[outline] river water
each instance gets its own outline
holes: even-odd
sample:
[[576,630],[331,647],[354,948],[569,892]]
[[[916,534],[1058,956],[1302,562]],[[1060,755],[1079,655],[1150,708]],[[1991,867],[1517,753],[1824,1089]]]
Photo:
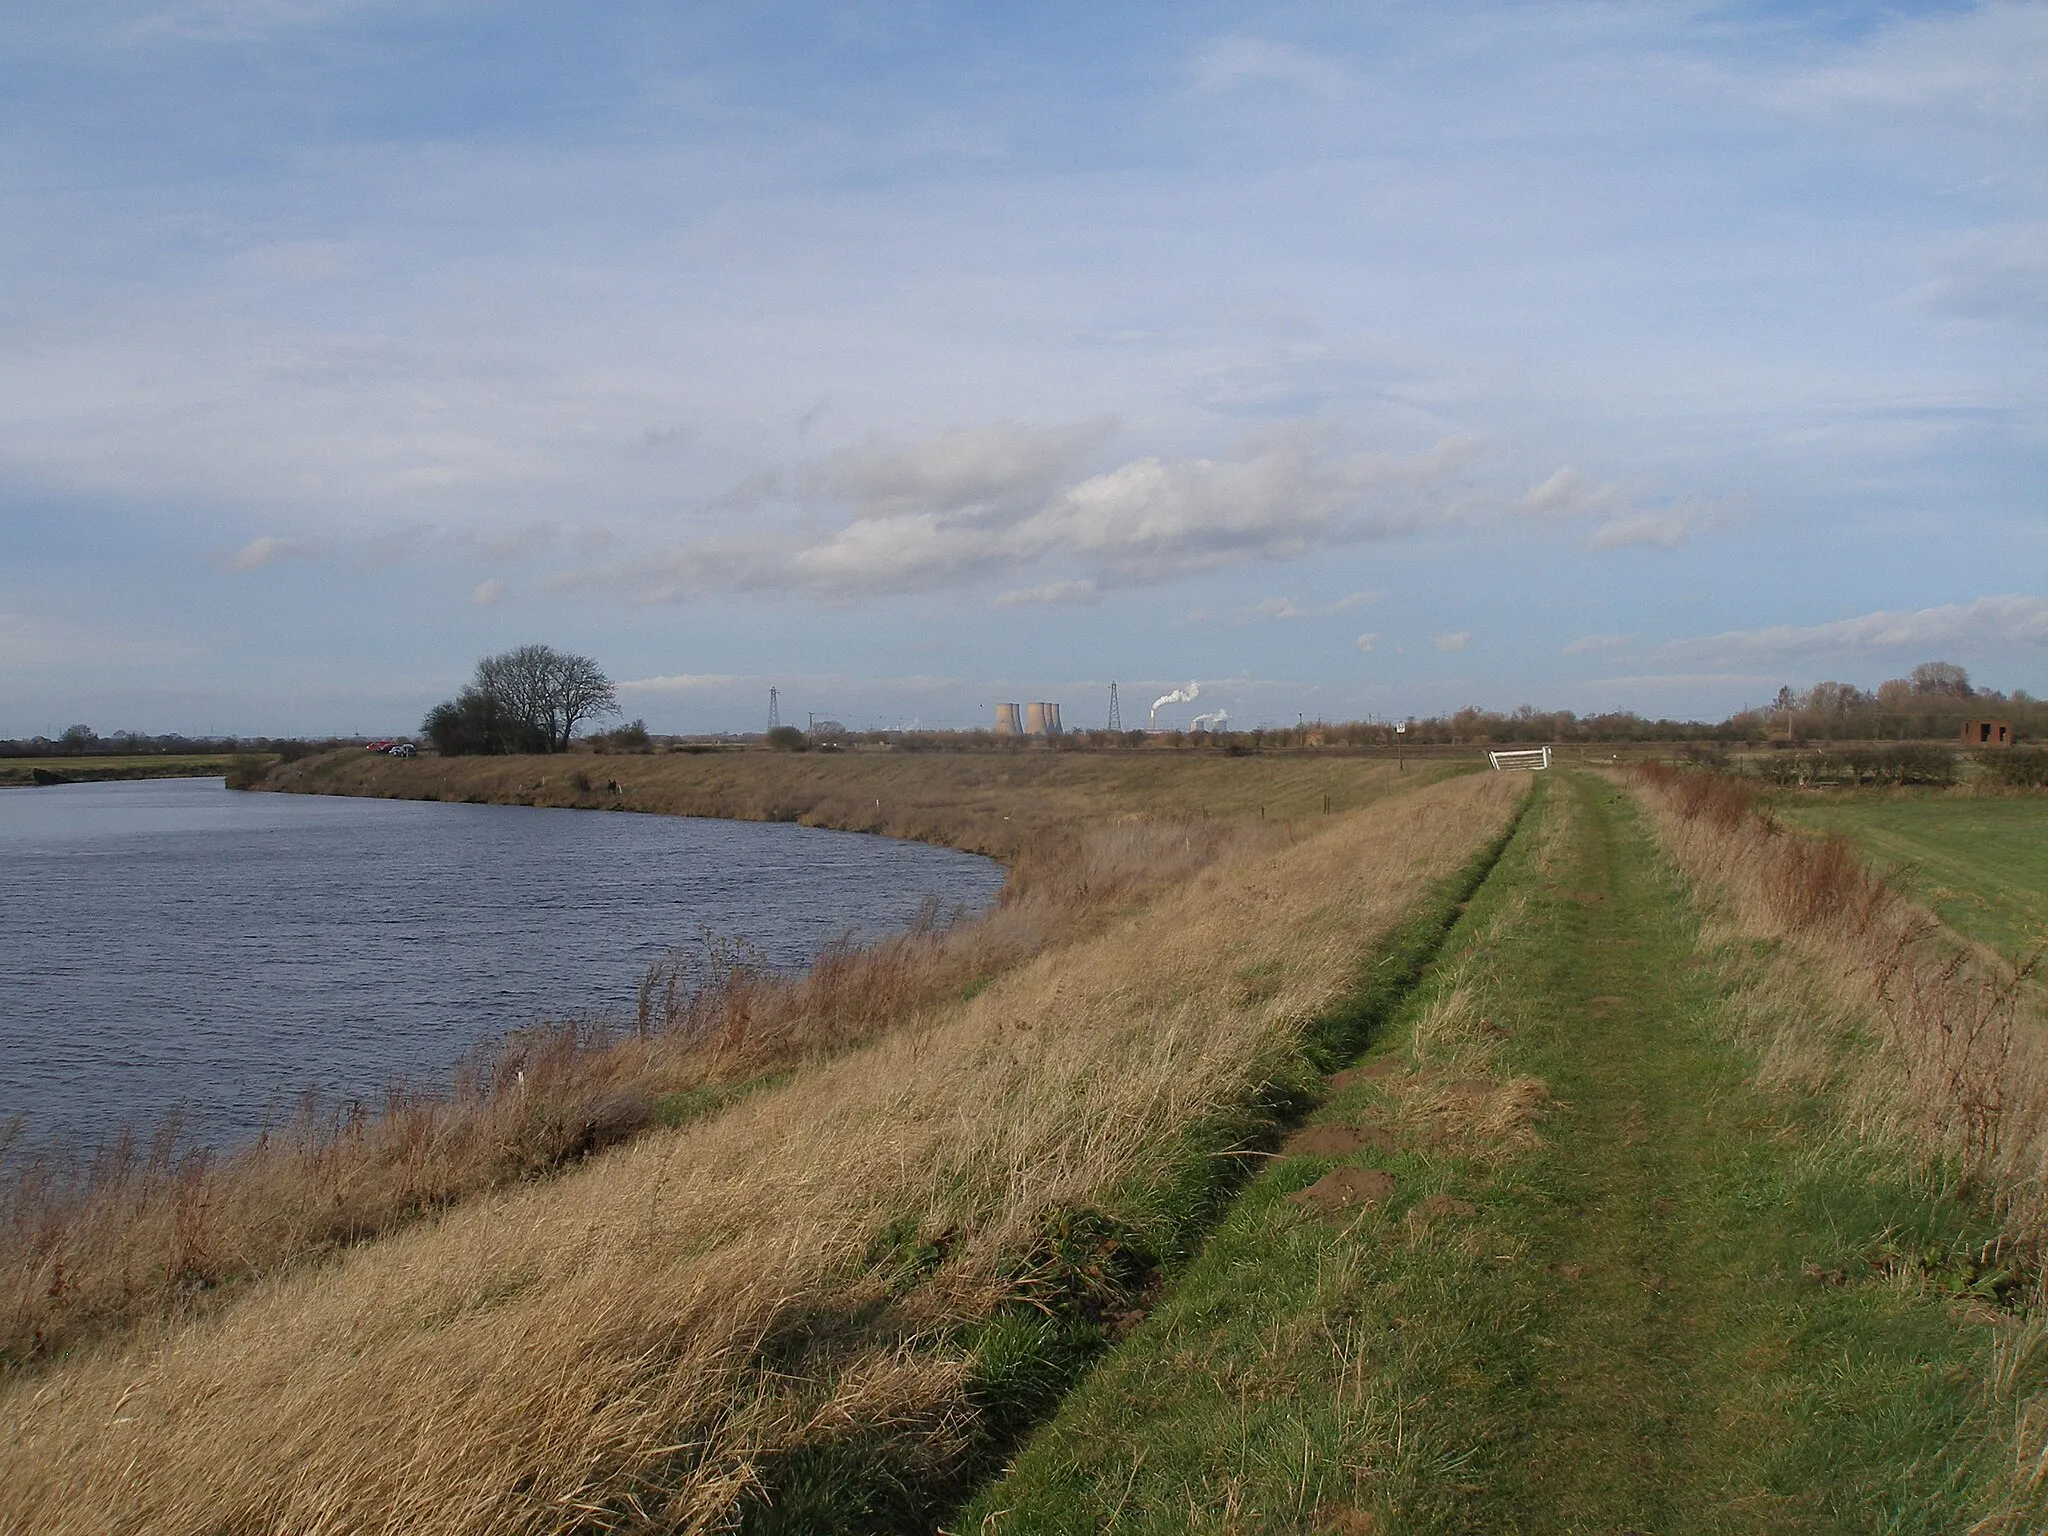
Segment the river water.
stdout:
[[224,1146],[297,1111],[309,1091],[328,1106],[377,1097],[392,1083],[440,1084],[463,1054],[511,1029],[545,1019],[631,1019],[645,966],[706,933],[751,942],[776,968],[798,970],[836,936],[877,937],[908,924],[928,895],[976,911],[993,900],[1004,874],[993,861],[913,843],[785,825],[545,809],[231,792],[216,778],[0,790],[0,887],[8,894],[0,942],[0,1124],[25,1114],[27,1141],[91,1144],[125,1121],[147,1133],[175,1109],[189,1138]]

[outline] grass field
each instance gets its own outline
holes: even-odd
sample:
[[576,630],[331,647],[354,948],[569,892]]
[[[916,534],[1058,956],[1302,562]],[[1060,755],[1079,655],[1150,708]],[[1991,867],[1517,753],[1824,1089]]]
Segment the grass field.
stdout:
[[1237,755],[1175,751],[924,753],[861,749],[842,753],[730,752],[397,759],[345,750],[285,766],[273,773],[266,787],[288,790],[610,808],[750,819],[795,820],[977,845],[989,852],[1019,851],[1046,835],[1070,837],[1080,828],[1121,817],[1305,820],[1354,809],[1397,785],[1412,786],[1485,765],[1479,753],[1408,763],[1403,774],[1382,758],[1279,753]]
[[1958,931],[2019,962],[2048,944],[2048,795],[1964,796],[1941,791],[1780,796],[1772,804],[1785,819],[1798,825],[1847,835],[1882,871],[1897,871],[1910,891]]
[[92,756],[0,759],[0,786],[29,785],[36,769],[56,773],[73,782],[164,778],[225,776],[238,760],[234,754],[203,754],[199,755]]
[[[991,1533],[1140,1532],[1950,1532],[1970,1524],[1999,1471],[1983,1379],[1996,1326],[1912,1272],[1926,1254],[1969,1255],[1989,1234],[1985,1220],[1931,1193],[1906,1165],[1839,1144],[1811,1102],[1751,1087],[1751,1063],[1712,1027],[1719,982],[1697,960],[1697,924],[1623,796],[1603,782],[1561,776],[1462,919],[1432,981],[1234,1210],[1189,1275],[954,1528]],[[1359,1202],[1322,1205],[1316,1196],[1347,1177]]]

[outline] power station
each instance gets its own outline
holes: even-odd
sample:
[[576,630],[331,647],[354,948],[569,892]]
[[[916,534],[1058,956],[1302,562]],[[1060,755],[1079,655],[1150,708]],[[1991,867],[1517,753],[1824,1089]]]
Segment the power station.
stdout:
[[1039,701],[1025,704],[1020,717],[1020,706],[1013,702],[996,703],[995,709],[994,734],[1001,738],[1021,735],[1051,737],[1062,734],[1059,703]]

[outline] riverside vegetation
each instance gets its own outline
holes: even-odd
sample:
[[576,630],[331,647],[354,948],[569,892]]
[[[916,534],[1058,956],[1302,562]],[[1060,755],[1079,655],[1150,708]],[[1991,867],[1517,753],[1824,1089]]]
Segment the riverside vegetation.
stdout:
[[[273,1156],[292,1171],[283,1201],[226,1165],[185,1217],[201,1229],[241,1199],[279,1226],[311,1196],[433,1169],[434,1193],[390,1202],[374,1243],[299,1239],[184,1290],[146,1277],[125,1303],[52,1317],[0,1386],[0,1528],[30,1530],[1372,1531],[2038,1529],[2048,1468],[2047,1336],[2038,1295],[2048,1108],[2038,996],[2009,959],[1959,939],[1836,841],[1790,833],[1742,782],[1714,772],[1447,777],[1341,760],[1036,754],[980,758],[702,756],[601,760],[579,781],[563,760],[311,761],[277,771],[279,786],[772,817],[900,831],[1009,858],[1011,889],[989,919],[921,930],[781,983],[729,963],[649,984],[639,1028],[612,1043],[557,1031],[558,1080],[569,1138],[508,1158],[527,1105],[504,1077]],[[135,1174],[34,1202],[65,1241],[99,1233],[102,1270],[174,1203],[177,1173]]]
[[[1102,838],[1132,855],[1130,880],[1108,854],[1036,848],[1018,913],[1069,864],[1093,914],[979,985],[950,986],[865,1043],[797,1054],[794,1070],[676,1129],[654,1129],[554,1179],[491,1187],[322,1265],[287,1269],[161,1334],[119,1335],[18,1372],[5,1395],[0,1520],[28,1530],[555,1530],[585,1528],[926,1528],[1143,1299],[1275,1120],[1331,1062],[1315,1022],[1411,948],[1403,929],[1499,838],[1523,786],[1488,775],[1438,779],[1360,768],[1338,783],[1321,764],[1292,790],[1295,818],[1242,793],[1239,819],[1107,824]],[[720,1012],[740,1050],[753,1033],[751,1017]],[[1079,790],[1038,785],[1041,803]]]
[[546,758],[394,759],[346,750],[277,767],[276,787],[644,808],[896,831],[1008,858],[1013,870],[998,909],[971,925],[934,910],[909,931],[862,951],[833,945],[802,978],[774,978],[731,942],[699,943],[648,979],[635,1020],[529,1027],[459,1071],[447,1092],[395,1092],[378,1113],[341,1122],[304,1117],[223,1158],[182,1148],[172,1125],[145,1147],[118,1135],[89,1159],[16,1156],[0,1193],[0,1369],[29,1366],[107,1329],[202,1312],[242,1289],[438,1212],[480,1190],[545,1174],[660,1124],[681,1122],[779,1071],[916,1017],[1049,947],[1079,939],[1235,849],[1285,842],[1302,820],[1431,780],[1444,770],[1397,775],[1351,763],[1259,770],[1229,759],[1180,776],[1141,759],[1029,760],[995,768],[968,760],[684,756],[631,760],[642,772],[630,791],[591,793],[588,776]]

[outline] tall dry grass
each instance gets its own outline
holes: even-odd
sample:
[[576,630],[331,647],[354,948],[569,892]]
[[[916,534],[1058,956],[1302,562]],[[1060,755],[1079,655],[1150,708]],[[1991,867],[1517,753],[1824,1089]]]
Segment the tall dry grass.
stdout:
[[673,1097],[746,1082],[848,1046],[903,1023],[1134,903],[1177,885],[1230,848],[1272,842],[1281,827],[1219,822],[1126,822],[1070,828],[1060,848],[1041,847],[1033,881],[975,922],[955,922],[933,905],[909,930],[864,948],[832,944],[797,978],[772,974],[739,945],[709,942],[650,972],[630,1029],[575,1023],[526,1029],[461,1068],[445,1091],[394,1091],[377,1110],[337,1119],[308,1115],[222,1157],[180,1148],[173,1125],[144,1148],[122,1133],[87,1158],[0,1151],[0,1367],[16,1373],[106,1329],[206,1308],[238,1290],[426,1217],[487,1189],[551,1173],[642,1132],[691,1104]]
[[1805,963],[1799,968],[1780,967],[1745,993],[1749,1029],[1772,1077],[1835,1090],[1860,1135],[1910,1150],[2000,1216],[2009,1242],[2038,1265],[2048,1234],[2048,1032],[2029,964],[2017,967],[1960,938],[1872,871],[1844,838],[1795,834],[1775,822],[1753,788],[1722,773],[1676,770],[1651,762],[1629,775],[1675,863],[1710,894],[1732,935],[1786,947]]
[[1872,871],[1844,838],[1797,834],[1778,825],[1754,788],[1721,772],[1676,770],[1649,762],[1627,774],[1671,858],[1706,899],[1707,941],[1731,954],[1739,980],[1725,1014],[1759,1059],[1765,1082],[1825,1093],[1847,1135],[1901,1155],[1943,1193],[1958,1195],[1995,1214],[1999,1233],[1977,1257],[1982,1266],[2032,1277],[2017,1310],[1994,1316],[1983,1393],[1993,1474],[1988,1504],[1970,1536],[2016,1536],[2041,1530],[2048,1515],[2048,1100],[2048,1027],[2031,964],[2015,967],[1993,951],[1960,938]]
[[[1032,1286],[1027,1265],[1050,1211],[1088,1207],[1142,1225],[1148,1189],[1287,1070],[1305,1025],[1354,985],[1361,956],[1504,825],[1520,784],[1475,775],[1339,819],[1288,847],[1231,852],[1139,912],[1008,972],[984,989],[748,1096],[710,1122],[646,1135],[557,1180],[499,1189],[325,1266],[261,1284],[235,1306],[144,1341],[63,1362],[0,1393],[0,1530],[61,1532],[516,1532],[724,1528],[795,1450],[881,1437],[907,1476],[947,1467],[978,1432],[977,1357],[960,1330]],[[904,1267],[905,1233],[928,1261]]]

